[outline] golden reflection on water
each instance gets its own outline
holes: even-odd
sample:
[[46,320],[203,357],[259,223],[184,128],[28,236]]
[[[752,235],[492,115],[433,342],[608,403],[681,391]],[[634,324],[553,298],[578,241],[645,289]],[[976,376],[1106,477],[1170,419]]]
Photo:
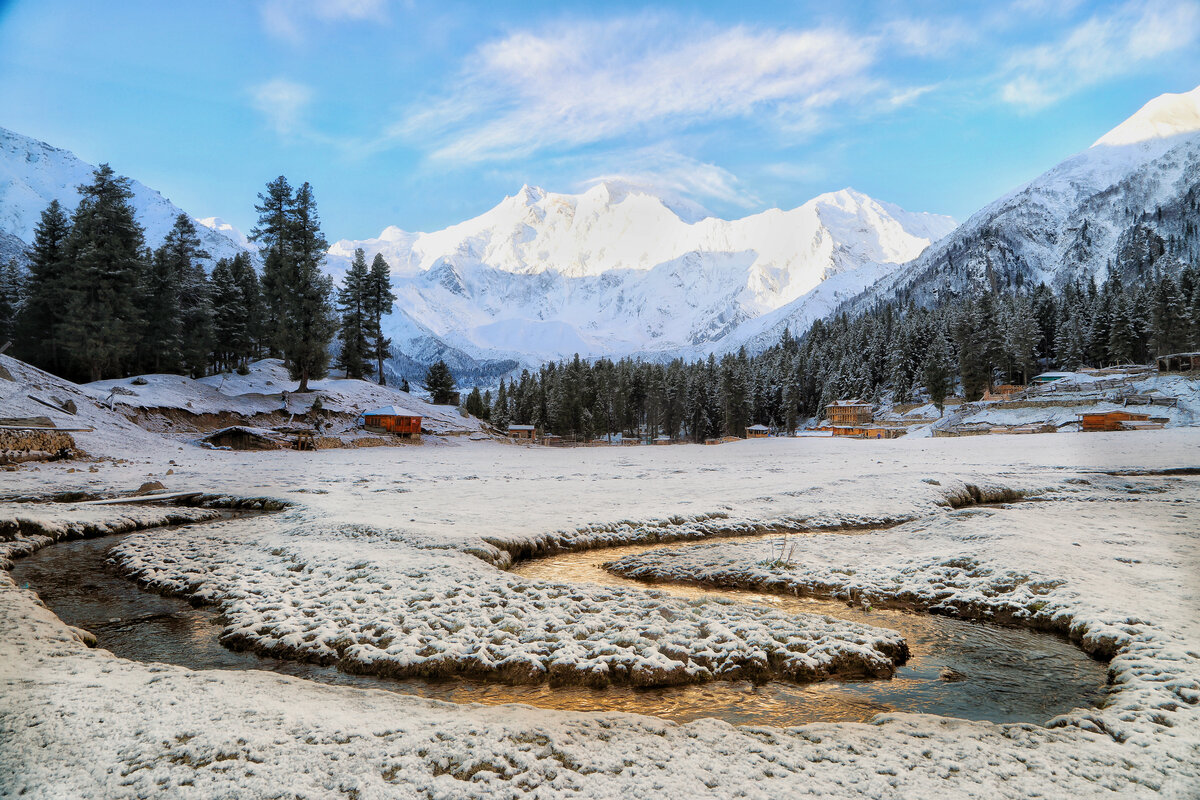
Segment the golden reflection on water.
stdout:
[[[475,680],[401,681],[343,673],[334,667],[273,659],[227,649],[220,644],[221,621],[213,608],[193,608],[184,600],[151,594],[105,566],[105,551],[117,537],[107,540],[80,540],[45,549],[17,563],[12,573],[19,585],[28,582],[64,621],[94,631],[102,647],[121,657],[178,664],[195,669],[265,669],[322,682],[386,690],[450,702],[492,705],[516,703],[557,710],[642,713],[678,722],[714,717],[734,724],[788,726],[820,721],[864,721],[889,710],[936,713],[973,719],[1040,722],[1075,706],[1102,702],[1105,668],[1068,644],[1048,635],[896,611],[863,609],[836,602],[668,584],[653,587],[681,598],[757,603],[788,613],[816,613],[897,630],[908,640],[913,655],[891,680],[833,681],[816,684],[724,682],[647,689],[528,686],[511,686]],[[601,565],[622,556],[658,548],[695,546],[697,542],[629,546],[555,556],[521,563],[512,571],[533,580],[648,588],[643,584],[608,574]],[[948,666],[964,677],[950,684],[939,677]],[[734,542],[779,538],[773,535],[740,538]]]

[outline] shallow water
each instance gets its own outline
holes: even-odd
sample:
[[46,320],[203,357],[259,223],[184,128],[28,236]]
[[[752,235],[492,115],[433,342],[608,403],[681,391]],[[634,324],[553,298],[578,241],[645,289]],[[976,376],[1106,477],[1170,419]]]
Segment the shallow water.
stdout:
[[[107,563],[107,553],[122,536],[55,544],[17,562],[12,574],[18,585],[31,587],[62,620],[95,633],[101,647],[127,659],[172,663],[196,669],[263,669],[323,682],[388,690],[459,703],[523,703],[545,708],[585,711],[623,711],[648,714],[680,722],[712,716],[736,724],[787,726],[817,721],[863,721],[885,711],[925,712],[978,720],[1040,723],[1071,708],[1101,704],[1105,696],[1106,668],[1057,636],[897,611],[866,611],[841,604],[743,592],[664,585],[655,588],[691,598],[720,598],[759,603],[792,613],[821,613],[901,631],[913,654],[892,680],[834,681],[817,684],[726,682],[656,689],[513,686],[470,680],[432,682],[349,675],[332,668],[226,650],[218,641],[222,623],[213,608],[195,608],[184,600],[146,592]],[[623,555],[664,546],[643,545],[561,555],[522,563],[513,572],[533,579],[645,586],[602,571],[600,564]]]

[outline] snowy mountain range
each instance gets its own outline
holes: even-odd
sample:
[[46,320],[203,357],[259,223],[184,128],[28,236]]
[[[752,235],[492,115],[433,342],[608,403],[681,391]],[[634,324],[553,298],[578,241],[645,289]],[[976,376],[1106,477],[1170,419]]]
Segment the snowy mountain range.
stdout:
[[[412,233],[390,226],[374,239],[337,241],[329,250],[329,272],[340,276],[358,246],[390,261],[399,299],[386,324],[395,350],[388,369],[395,375],[419,376],[434,359],[444,358],[461,380],[487,382],[512,369],[578,353],[584,356],[700,357],[746,348],[753,353],[777,341],[785,327],[800,334],[815,320],[838,310],[855,310],[892,297],[924,302],[986,284],[1001,289],[1042,282],[1055,286],[1118,272],[1131,281],[1200,257],[1200,103],[1199,90],[1156,98],[1089,148],[985,207],[960,226],[945,216],[908,212],[849,189],[821,195],[792,210],[774,209],[733,221],[706,216],[700,208],[630,184],[604,181],[579,194],[559,194],[527,186],[480,216],[436,232]],[[55,197],[70,210],[79,201],[75,186],[89,181],[93,167],[66,151],[0,128],[0,258],[18,253],[31,239],[41,211]],[[151,247],[161,240],[181,210],[150,188],[133,181],[134,205]],[[206,250],[215,258],[254,248],[242,233],[218,217],[197,220]]]
[[602,182],[580,194],[559,194],[528,186],[480,216],[438,232],[414,234],[390,226],[376,239],[335,242],[330,251],[331,269],[344,268],[357,246],[365,250],[369,261],[378,252],[391,264],[399,298],[387,329],[396,348],[419,359],[448,351],[477,359],[510,359],[530,365],[559,357],[639,354],[648,357],[707,354],[750,344],[774,324],[803,328],[954,229],[955,221],[943,216],[911,213],[848,189],[820,196],[788,212],[776,209],[733,221],[695,215],[646,190],[622,183]]
[[[69,215],[79,203],[78,185],[90,183],[95,166],[85,162],[70,152],[0,127],[0,259],[21,258],[22,251],[31,242],[42,211],[56,198]],[[146,244],[153,248],[161,243],[182,211],[156,191],[133,179],[130,187],[133,193],[132,202],[138,221],[146,231]],[[211,255],[211,261],[236,254],[244,248],[241,243],[205,222],[198,230],[204,249]]]
[[989,285],[1001,289],[1044,282],[1056,288],[1074,280],[1103,280],[1114,271],[1127,282],[1141,280],[1156,270],[1173,271],[1200,256],[1200,235],[1195,216],[1200,206],[1200,87],[1191,92],[1158,96],[1081,153],[1072,156],[1035,179],[985,207],[911,263],[887,275],[846,307],[865,308],[880,300],[898,297],[925,303],[941,295]]

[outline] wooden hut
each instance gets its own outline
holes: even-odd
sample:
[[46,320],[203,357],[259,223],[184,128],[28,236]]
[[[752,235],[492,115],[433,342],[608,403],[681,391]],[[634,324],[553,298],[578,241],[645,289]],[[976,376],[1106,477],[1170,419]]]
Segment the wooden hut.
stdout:
[[1157,358],[1158,372],[1166,372],[1189,371],[1200,369],[1200,352],[1193,352],[1189,353],[1180,353],[1161,356]]
[[510,425],[508,428],[508,436],[514,439],[534,442],[537,440],[536,429],[534,425]]
[[394,406],[388,406],[363,413],[364,429],[376,433],[386,433],[399,436],[411,437],[419,435],[421,431],[422,417],[410,411]]
[[760,424],[756,424],[746,428],[746,438],[767,438],[769,434],[769,429],[767,426]]
[[1093,432],[1133,430],[1151,427],[1161,427],[1166,420],[1162,418],[1153,418],[1149,415],[1117,410],[1114,411],[1082,413],[1080,417],[1082,431]]
[[247,451],[264,450],[273,450],[282,448],[284,444],[276,434],[272,431],[244,426],[231,426],[212,432],[201,439],[213,447]]
[[1011,400],[1026,389],[1026,385],[1001,384],[986,390],[982,399],[986,401],[993,400]]

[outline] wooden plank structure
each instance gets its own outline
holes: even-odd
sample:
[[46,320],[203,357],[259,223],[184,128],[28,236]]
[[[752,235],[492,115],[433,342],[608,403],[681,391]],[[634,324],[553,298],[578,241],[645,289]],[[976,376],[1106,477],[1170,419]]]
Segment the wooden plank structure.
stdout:
[[769,434],[769,429],[767,426],[760,424],[756,424],[746,428],[746,437],[751,439],[756,438],[767,438]]
[[1001,384],[986,390],[983,396],[982,400],[1009,400],[1018,395],[1026,389],[1026,385]]
[[201,439],[214,447],[243,451],[256,451],[281,449],[285,444],[273,432],[242,426],[231,426],[212,432]]
[[1169,420],[1159,417],[1154,419],[1148,414],[1142,414],[1119,410],[1113,411],[1084,413],[1080,415],[1081,430],[1088,432],[1105,432],[1129,430],[1161,428]]
[[73,437],[63,430],[52,428],[30,428],[8,427],[0,431],[0,464],[12,464],[33,461],[40,461],[69,458],[73,455],[76,447]]
[[836,400],[826,405],[826,418],[831,425],[838,426],[861,426],[869,424],[873,419],[872,405],[857,399]]
[[159,502],[176,502],[181,500],[190,499],[202,496],[205,492],[199,491],[178,491],[174,492],[161,492],[120,497],[115,498],[80,502],[79,505],[100,506],[127,504],[137,504]]
[[364,429],[376,433],[387,433],[398,436],[411,437],[420,435],[422,417],[410,411],[393,406],[388,406],[363,413]]
[[1165,355],[1157,358],[1158,372],[1169,372],[1190,371],[1200,369],[1200,352],[1190,352]]
[[831,430],[833,437],[865,439],[887,439],[898,438],[906,433],[906,429],[900,427],[866,424],[868,425],[843,425],[831,426],[826,429]]

